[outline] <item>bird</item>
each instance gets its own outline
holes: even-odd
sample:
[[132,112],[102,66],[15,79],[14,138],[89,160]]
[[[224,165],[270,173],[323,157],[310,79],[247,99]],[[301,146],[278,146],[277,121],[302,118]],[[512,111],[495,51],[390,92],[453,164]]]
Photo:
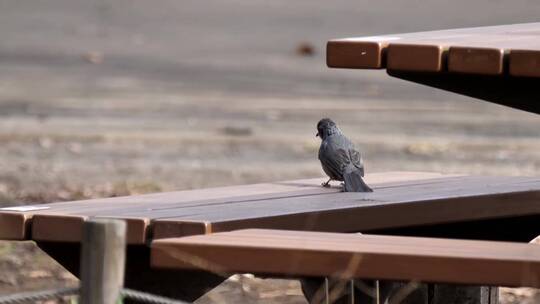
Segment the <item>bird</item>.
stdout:
[[373,190],[366,184],[362,178],[364,175],[364,167],[362,158],[360,152],[356,149],[354,145],[342,132],[335,122],[328,118],[322,118],[317,125],[317,132],[316,137],[320,137],[321,143],[319,150],[318,157],[321,163],[322,168],[329,178],[329,180],[321,185],[328,188],[331,180],[344,181],[343,190],[346,192],[373,192]]

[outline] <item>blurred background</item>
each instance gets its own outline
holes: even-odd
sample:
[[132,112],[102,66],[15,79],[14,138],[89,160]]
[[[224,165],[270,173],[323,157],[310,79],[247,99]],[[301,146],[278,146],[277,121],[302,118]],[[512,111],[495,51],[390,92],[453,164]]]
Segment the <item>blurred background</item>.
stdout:
[[[0,163],[0,206],[89,198],[311,177],[323,177],[317,157],[318,144],[315,126],[320,117],[332,117],[358,145],[364,155],[367,173],[402,170],[450,172],[492,175],[538,175],[540,168],[539,116],[390,78],[384,71],[335,70],[325,67],[325,41],[336,38],[539,21],[540,3],[534,0],[421,1],[307,0],[285,1],[233,0],[229,1],[129,0],[0,0]],[[0,293],[72,284],[75,280],[29,244],[4,243],[0,243]],[[248,285],[219,292],[241,294],[258,303],[289,301],[303,303],[295,281],[271,281],[289,288],[272,288],[272,284]],[[233,282],[257,279],[240,277]]]

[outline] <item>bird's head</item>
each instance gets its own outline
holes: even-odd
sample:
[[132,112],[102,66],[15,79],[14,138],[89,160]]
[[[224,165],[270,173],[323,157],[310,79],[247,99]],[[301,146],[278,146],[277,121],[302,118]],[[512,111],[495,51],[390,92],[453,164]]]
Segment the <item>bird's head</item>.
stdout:
[[329,136],[331,135],[339,132],[339,128],[337,126],[335,122],[328,118],[323,118],[318,122],[317,127],[317,132],[316,136],[320,137],[323,140]]

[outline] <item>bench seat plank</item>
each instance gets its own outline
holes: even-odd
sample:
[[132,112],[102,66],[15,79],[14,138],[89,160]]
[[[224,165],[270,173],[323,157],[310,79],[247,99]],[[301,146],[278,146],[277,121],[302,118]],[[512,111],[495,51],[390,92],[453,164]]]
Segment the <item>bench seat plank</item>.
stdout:
[[152,243],[151,266],[159,268],[201,268],[219,273],[229,273],[242,272],[268,274],[302,276],[332,276],[344,278],[361,278],[469,284],[540,287],[540,247],[530,244],[425,238],[291,231],[249,229],[223,233],[157,240]]

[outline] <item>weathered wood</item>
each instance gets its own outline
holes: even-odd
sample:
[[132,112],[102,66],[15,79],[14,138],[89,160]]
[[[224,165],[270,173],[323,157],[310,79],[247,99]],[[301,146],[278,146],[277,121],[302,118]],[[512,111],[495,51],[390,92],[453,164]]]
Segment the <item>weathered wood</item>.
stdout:
[[443,282],[450,283],[540,287],[540,247],[530,244],[424,238],[357,235],[292,231],[260,230],[255,229],[154,241],[152,245],[152,266],[166,268],[200,268],[215,272],[241,272],[307,276],[323,276],[338,277],[343,279],[356,278],[398,280],[413,280],[423,282]]
[[102,220],[93,220],[85,222],[83,229],[81,260],[81,293],[80,298],[82,304],[116,304],[120,296],[120,291],[124,282],[124,273],[126,250],[126,244],[125,240],[126,230],[126,226],[123,221],[113,220]]

